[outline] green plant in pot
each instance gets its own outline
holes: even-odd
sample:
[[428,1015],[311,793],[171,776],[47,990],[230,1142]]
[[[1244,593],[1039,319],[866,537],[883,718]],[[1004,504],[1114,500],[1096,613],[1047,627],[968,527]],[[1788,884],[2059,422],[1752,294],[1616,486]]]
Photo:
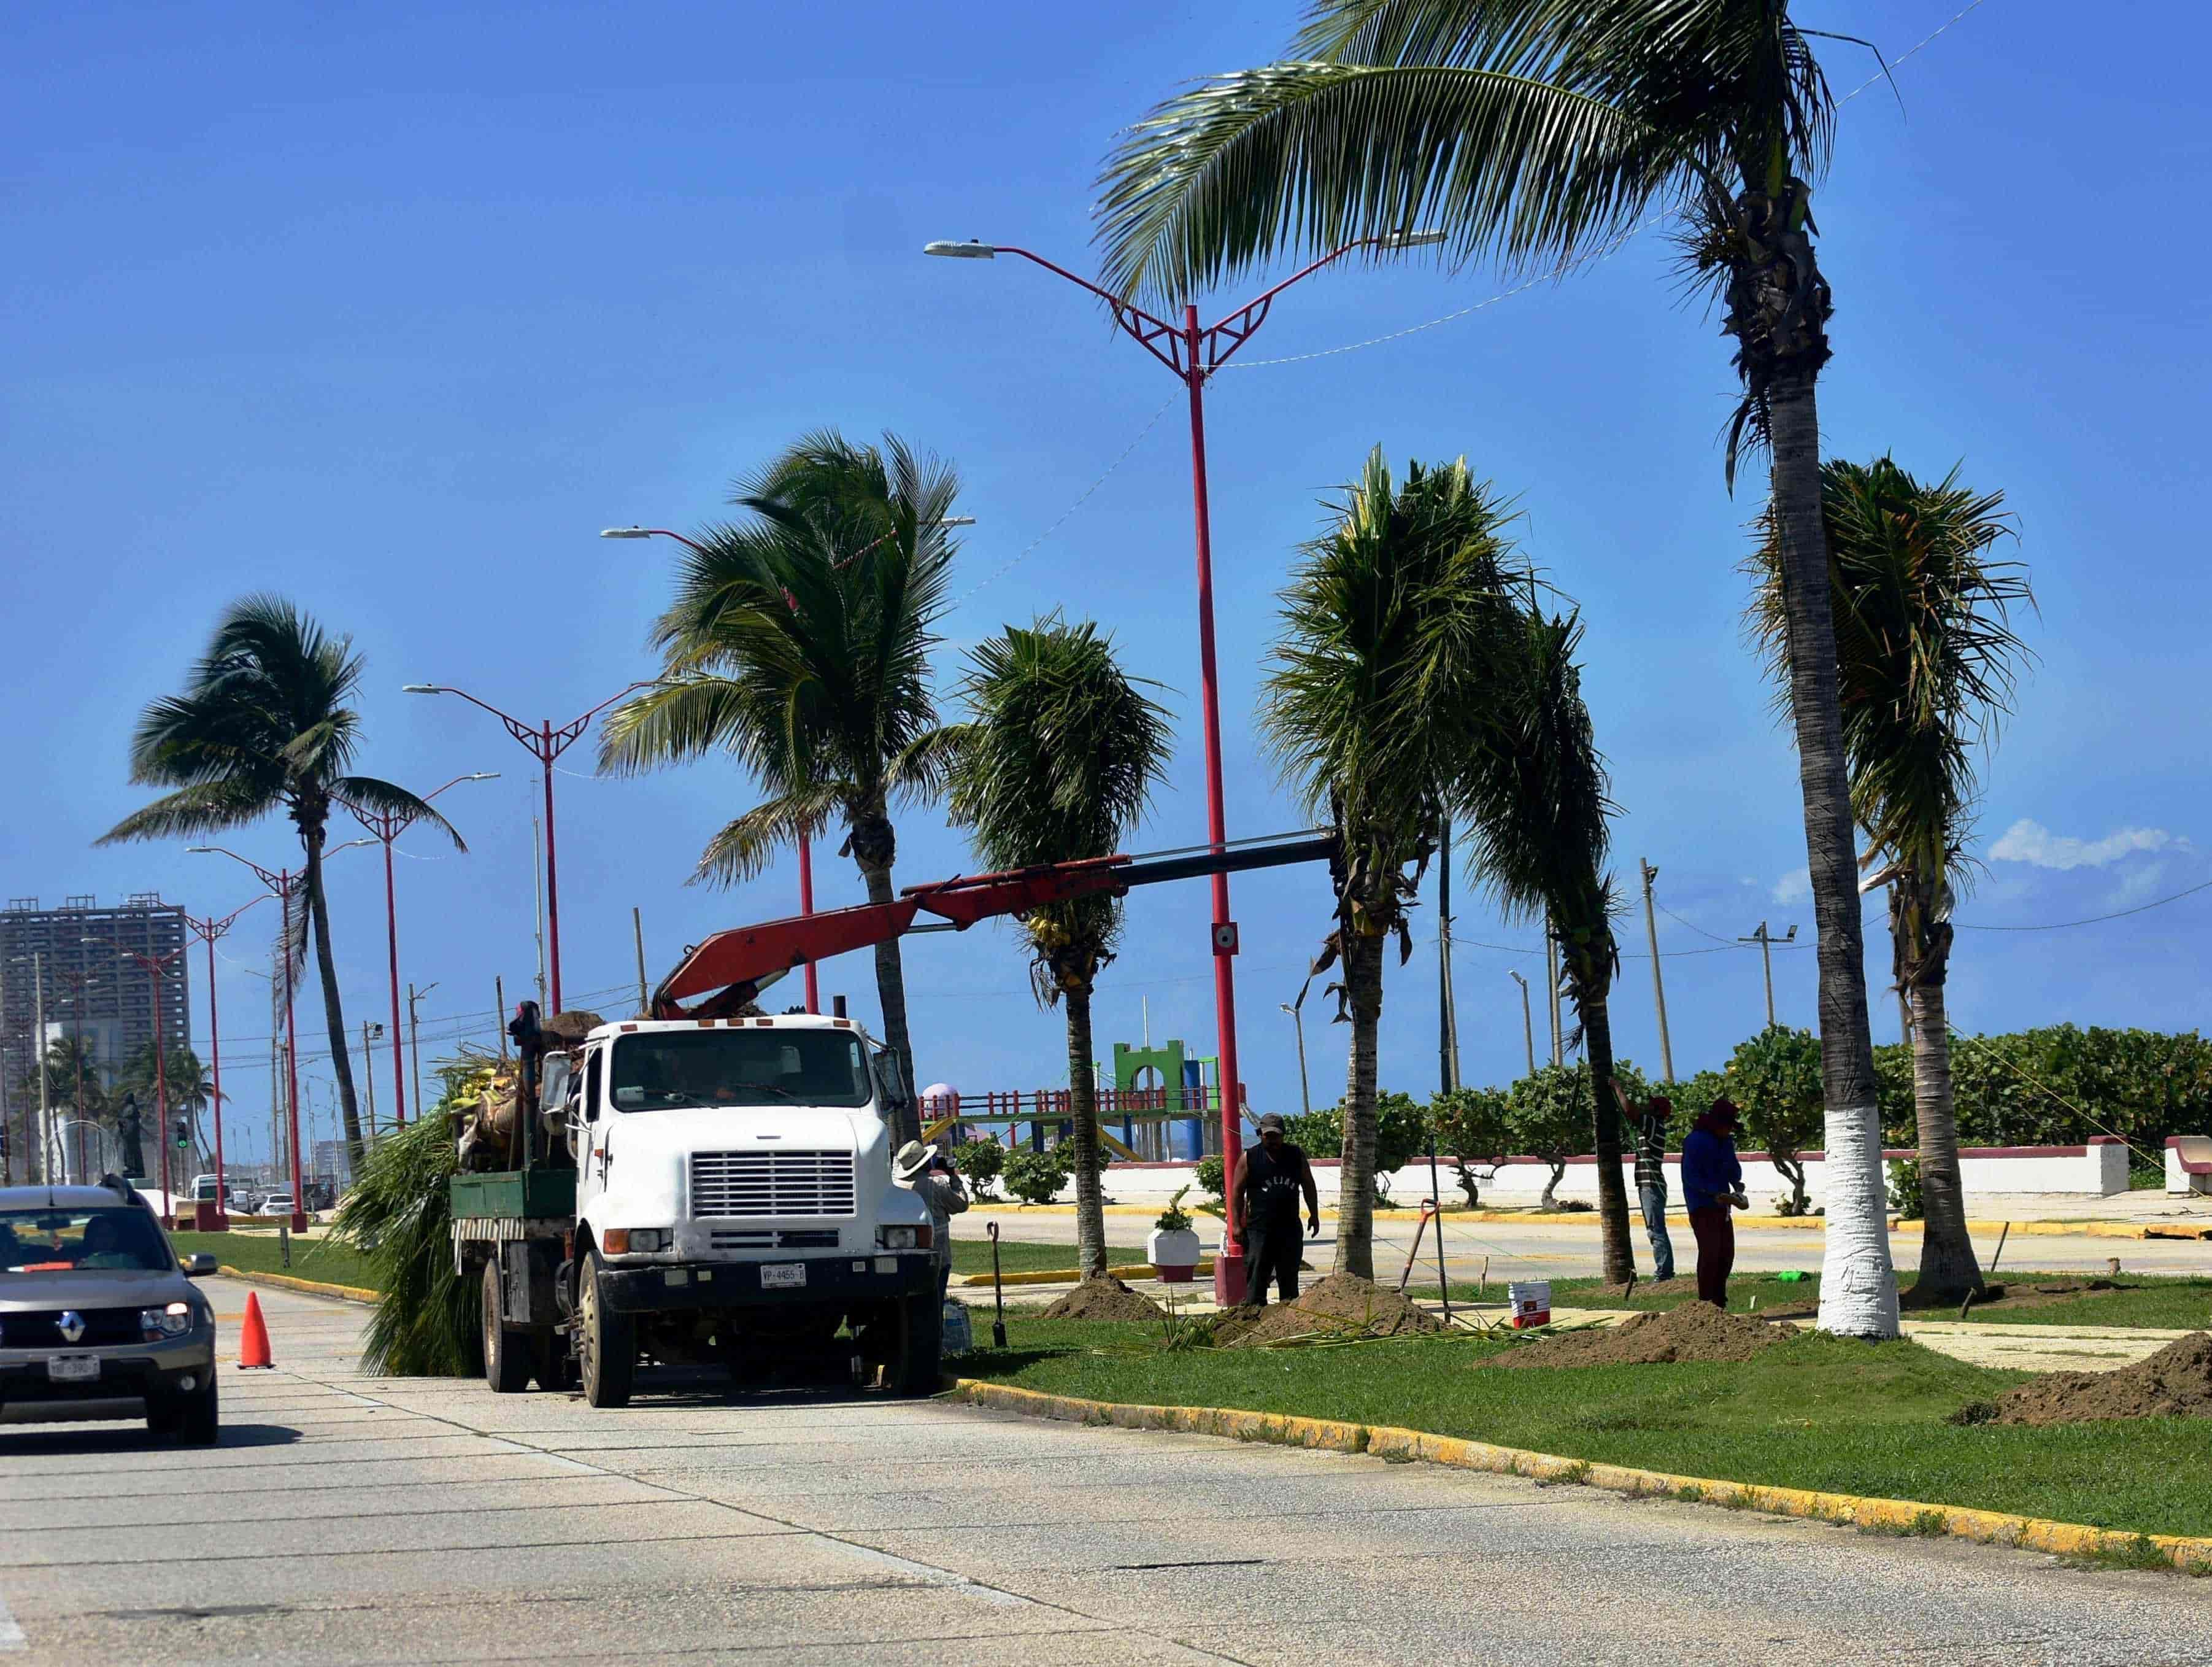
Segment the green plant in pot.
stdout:
[[1190,1189],[1188,1184],[1176,1190],[1157,1220],[1147,1241],[1147,1260],[1164,1283],[1190,1282],[1202,1249],[1192,1217],[1182,1208],[1182,1202]]

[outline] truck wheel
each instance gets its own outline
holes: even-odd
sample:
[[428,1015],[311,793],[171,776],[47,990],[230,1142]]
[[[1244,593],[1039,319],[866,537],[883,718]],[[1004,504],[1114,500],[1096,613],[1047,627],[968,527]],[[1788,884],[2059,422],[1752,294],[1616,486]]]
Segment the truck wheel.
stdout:
[[507,1394],[521,1392],[528,1387],[532,1361],[530,1335],[526,1331],[505,1325],[501,1317],[502,1293],[499,1262],[496,1257],[485,1263],[482,1283],[482,1318],[481,1331],[484,1377],[494,1393]]
[[940,1388],[941,1308],[933,1285],[930,1292],[904,1299],[898,1305],[898,1353],[890,1380],[894,1393],[908,1396],[925,1396],[936,1394]]
[[601,1262],[596,1250],[588,1250],[580,1274],[576,1333],[579,1370],[586,1401],[594,1408],[620,1408],[630,1399],[636,1356],[635,1327],[633,1317],[613,1311],[605,1302],[600,1285]]

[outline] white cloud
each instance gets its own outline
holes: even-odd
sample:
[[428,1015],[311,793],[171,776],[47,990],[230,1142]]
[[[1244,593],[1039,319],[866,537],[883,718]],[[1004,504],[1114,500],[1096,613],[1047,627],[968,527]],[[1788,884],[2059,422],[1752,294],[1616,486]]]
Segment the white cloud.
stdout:
[[2094,841],[2053,834],[2032,818],[2016,820],[1990,848],[1991,858],[2003,861],[2016,861],[2055,870],[2106,867],[2135,853],[2189,849],[2189,841],[2161,829],[2122,828]]
[[1785,905],[1809,899],[1812,893],[1808,868],[1800,868],[1777,881],[1769,892],[1773,903]]

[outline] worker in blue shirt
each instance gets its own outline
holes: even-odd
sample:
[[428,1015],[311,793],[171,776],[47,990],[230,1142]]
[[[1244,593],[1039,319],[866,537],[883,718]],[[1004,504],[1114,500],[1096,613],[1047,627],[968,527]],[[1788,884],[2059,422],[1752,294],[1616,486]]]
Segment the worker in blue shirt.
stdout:
[[1730,1210],[1748,1208],[1735,1140],[1742,1124],[1740,1109],[1733,1102],[1723,1095],[1696,1121],[1683,1144],[1680,1168],[1684,1200],[1698,1249],[1698,1298],[1726,1310],[1726,1289],[1735,1256],[1735,1236]]

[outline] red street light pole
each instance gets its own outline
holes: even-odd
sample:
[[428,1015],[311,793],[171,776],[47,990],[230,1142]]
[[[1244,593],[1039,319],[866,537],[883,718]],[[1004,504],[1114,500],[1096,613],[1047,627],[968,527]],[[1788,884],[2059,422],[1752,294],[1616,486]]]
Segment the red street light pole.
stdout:
[[216,1195],[212,1218],[212,1231],[227,1231],[228,1198],[222,1121],[218,1008],[215,944],[244,913],[267,897],[266,892],[223,917],[197,918],[186,914],[184,918],[186,928],[206,945],[208,952],[208,995],[210,1005],[213,1119],[214,1123]]
[[[371,812],[343,799],[339,801],[383,847],[387,900],[387,936],[395,1117],[394,1127],[404,1127],[406,1120],[400,1017],[399,968],[397,948],[395,879],[392,855],[394,842],[417,819],[417,812]],[[455,777],[422,798],[425,804],[459,782],[497,779],[499,772],[478,772]]]
[[[301,1162],[296,1035],[294,1010],[295,995],[289,943],[292,897],[304,885],[305,874],[285,869],[272,872],[226,848],[202,846],[187,848],[189,853],[224,855],[250,869],[283,903],[283,919],[280,960],[283,968],[284,1012],[288,1096],[288,1123],[293,1205],[290,1224],[292,1232],[304,1232],[307,1224]],[[325,851],[325,859],[343,850],[373,843],[365,839],[346,843]]]
[[161,1171],[165,1216],[173,1222],[176,1215],[172,1180],[166,1073],[166,1052],[162,1017],[166,977],[171,966],[184,954],[184,946],[158,957],[131,950],[109,939],[87,935],[80,940],[84,945],[103,944],[118,951],[120,958],[135,963],[149,974],[154,983],[154,1047],[156,1068],[156,1110],[162,1159]]
[[[1352,241],[1331,251],[1215,323],[1201,329],[1194,305],[1185,303],[1182,324],[1170,324],[1025,248],[976,242],[932,241],[923,250],[929,256],[989,259],[1001,253],[1024,258],[1106,301],[1115,323],[1184,383],[1188,391],[1191,438],[1208,841],[1216,853],[1226,848],[1210,538],[1210,516],[1202,397],[1206,382],[1263,324],[1277,295],[1317,271],[1360,247],[1398,249],[1443,242],[1442,233],[1407,232]],[[1227,874],[1217,872],[1211,879],[1224,1196],[1234,1199],[1241,1092],[1231,959],[1238,950],[1237,928],[1230,916]],[[1246,1294],[1243,1253],[1233,1235],[1226,1232],[1216,1263],[1217,1300],[1224,1305],[1241,1303]]]
[[498,718],[512,736],[531,751],[541,764],[544,785],[548,940],[551,1005],[555,1013],[562,1012],[552,776],[554,762],[588,728],[591,721],[610,705],[640,689],[654,686],[651,680],[632,683],[567,724],[556,727],[548,720],[533,727],[465,691],[444,684],[404,684],[403,692],[432,695],[453,694]]

